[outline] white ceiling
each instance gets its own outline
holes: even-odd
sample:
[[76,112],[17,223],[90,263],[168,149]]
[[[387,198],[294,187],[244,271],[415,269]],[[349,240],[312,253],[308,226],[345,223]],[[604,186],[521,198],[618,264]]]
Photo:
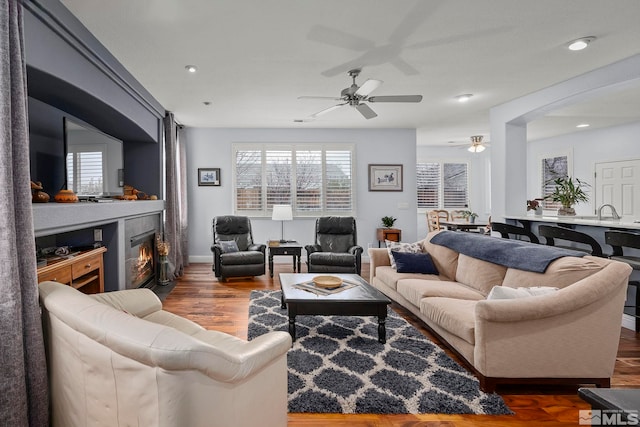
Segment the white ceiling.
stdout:
[[[489,135],[489,108],[640,52],[640,1],[636,0],[181,0],[61,0],[167,110],[173,111],[181,124],[196,127],[288,128],[416,128],[420,145],[468,142],[470,135]],[[590,122],[593,128],[640,120],[640,85],[602,99],[563,109],[533,123],[528,130],[530,140],[574,131],[577,123]],[[308,122],[294,123],[334,104],[331,100],[298,100],[299,95],[339,97],[341,90],[351,85],[348,69],[363,68],[358,85],[370,78],[385,81],[372,95],[422,94],[424,98],[420,104],[379,103],[369,104],[379,116],[367,121],[354,108],[344,107]],[[573,52],[566,49],[566,42],[584,36],[598,37],[585,51]],[[453,97],[467,92],[475,95],[467,104],[458,104]],[[198,73],[190,74],[184,70],[187,64],[197,65]]]

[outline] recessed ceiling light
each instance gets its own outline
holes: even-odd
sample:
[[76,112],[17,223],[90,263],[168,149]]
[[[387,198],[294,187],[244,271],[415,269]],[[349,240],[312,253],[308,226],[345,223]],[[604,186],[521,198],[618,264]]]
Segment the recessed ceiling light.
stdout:
[[585,49],[589,44],[590,43],[596,39],[596,37],[592,36],[588,36],[590,37],[583,37],[575,40],[568,43],[568,49],[573,51],[577,51]]
[[205,106],[209,106],[211,105],[211,101],[203,101],[203,103]]
[[468,102],[473,95],[474,94],[462,94],[455,97],[456,100],[461,103],[465,103]]
[[186,65],[185,68],[188,72],[193,73],[195,73],[197,71],[197,67],[194,65]]
[[579,124],[575,127],[580,128],[585,128],[590,126],[590,124],[586,123],[581,123],[583,124]]

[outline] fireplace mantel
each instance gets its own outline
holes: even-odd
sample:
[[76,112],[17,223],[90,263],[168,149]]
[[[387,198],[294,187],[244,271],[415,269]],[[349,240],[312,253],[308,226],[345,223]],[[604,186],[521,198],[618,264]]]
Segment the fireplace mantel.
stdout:
[[108,203],[85,202],[73,203],[58,203],[36,204],[32,205],[33,218],[35,237],[45,236],[92,227],[114,222],[120,219],[158,213],[164,211],[164,201],[159,200],[122,201],[115,200]]

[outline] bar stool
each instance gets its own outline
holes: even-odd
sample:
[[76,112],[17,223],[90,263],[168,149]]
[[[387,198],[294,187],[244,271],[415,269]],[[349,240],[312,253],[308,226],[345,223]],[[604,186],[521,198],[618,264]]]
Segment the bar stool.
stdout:
[[[538,228],[539,235],[545,238],[547,245],[586,252],[594,256],[603,257],[602,249],[599,243],[592,237],[590,235],[566,228],[546,225],[540,225]],[[581,247],[564,246],[555,244],[555,239],[581,244]],[[588,245],[590,249],[583,248]]]
[[492,230],[500,233],[502,238],[510,239],[511,235],[517,236],[518,240],[521,235],[528,238],[531,243],[539,244],[540,242],[538,238],[535,234],[528,230],[523,227],[520,227],[515,225],[498,222],[492,222]]
[[[623,252],[623,248],[627,248],[640,249],[640,234],[622,231],[610,230],[605,232],[605,242],[613,248],[613,254],[608,258],[627,263],[635,270],[640,270],[640,257],[630,256],[625,256]],[[640,281],[629,280],[628,285],[636,287],[635,298],[635,305],[625,305],[625,308],[634,308],[636,312],[632,315],[636,318],[635,325],[635,332],[640,331]]]

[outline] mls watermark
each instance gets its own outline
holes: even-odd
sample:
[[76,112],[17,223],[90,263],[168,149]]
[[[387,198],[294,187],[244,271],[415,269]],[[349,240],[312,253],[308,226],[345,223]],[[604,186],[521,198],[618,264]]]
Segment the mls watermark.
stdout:
[[638,410],[599,410],[594,409],[590,410],[579,410],[579,425],[604,426],[636,426],[640,425],[640,416]]

